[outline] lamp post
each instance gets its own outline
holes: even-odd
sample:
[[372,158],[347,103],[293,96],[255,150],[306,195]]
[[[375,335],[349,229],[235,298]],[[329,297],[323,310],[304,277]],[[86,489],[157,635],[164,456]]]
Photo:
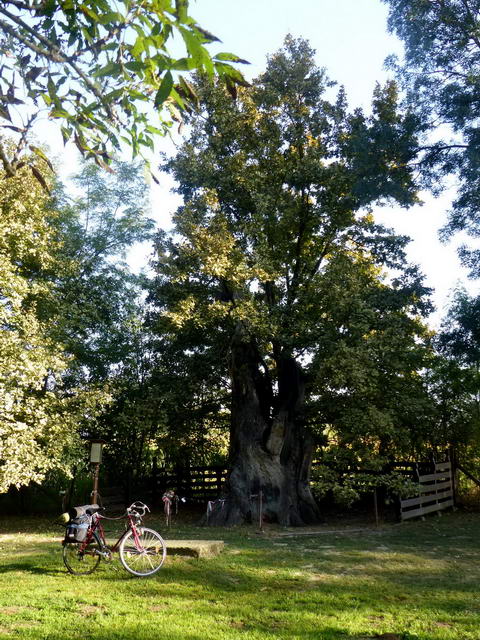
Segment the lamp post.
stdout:
[[99,468],[100,464],[102,461],[102,450],[104,441],[100,440],[91,440],[90,459],[90,463],[94,465],[93,474],[93,480],[92,503],[97,505],[98,495],[98,490]]

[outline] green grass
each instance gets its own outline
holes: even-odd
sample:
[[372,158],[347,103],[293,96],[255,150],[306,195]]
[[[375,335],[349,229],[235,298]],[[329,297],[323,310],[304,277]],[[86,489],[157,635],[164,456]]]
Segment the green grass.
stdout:
[[[477,595],[480,578],[480,514],[454,513],[420,522],[385,527],[378,530],[349,531],[308,536],[296,531],[273,528],[260,535],[252,527],[227,530],[174,526],[165,537],[225,539],[226,549],[218,558],[202,560],[170,556],[157,576],[149,579],[134,578],[122,569],[117,557],[112,565],[102,564],[95,574],[83,577],[70,576],[64,569],[61,556],[61,531],[43,520],[4,520],[0,537],[0,638],[127,640],[274,640],[362,640],[382,637],[386,640],[463,640],[480,638],[480,602]],[[148,523],[162,530],[162,525],[153,518]],[[331,531],[332,526],[324,525],[319,531]]]

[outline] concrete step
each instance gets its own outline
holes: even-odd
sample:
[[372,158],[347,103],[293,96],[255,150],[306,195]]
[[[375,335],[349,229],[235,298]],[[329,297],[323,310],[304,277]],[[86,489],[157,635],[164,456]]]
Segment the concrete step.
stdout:
[[[211,558],[220,554],[224,548],[224,541],[216,540],[181,540],[165,539],[167,550],[167,555],[178,555],[199,558]],[[107,538],[107,545],[111,547],[116,541],[113,539]]]
[[210,558],[218,555],[224,550],[224,542],[219,540],[166,540],[167,551],[167,555],[179,555],[200,558]]

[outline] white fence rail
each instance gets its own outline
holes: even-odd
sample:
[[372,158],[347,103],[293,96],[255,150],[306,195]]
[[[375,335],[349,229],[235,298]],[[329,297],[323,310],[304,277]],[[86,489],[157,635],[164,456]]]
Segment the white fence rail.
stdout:
[[419,489],[418,496],[406,499],[401,501],[401,521],[416,517],[421,517],[429,513],[439,512],[447,508],[454,506],[454,486],[451,461],[442,463],[435,463],[435,472],[419,476]]

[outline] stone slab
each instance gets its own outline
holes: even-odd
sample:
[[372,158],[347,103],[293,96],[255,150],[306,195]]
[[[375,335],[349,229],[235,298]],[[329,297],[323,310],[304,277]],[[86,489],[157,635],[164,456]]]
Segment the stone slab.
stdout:
[[167,551],[167,555],[179,555],[200,558],[208,558],[215,557],[224,550],[224,542],[219,540],[166,540]]
[[[167,555],[179,555],[200,558],[211,558],[220,554],[224,548],[224,541],[216,540],[180,540],[166,539],[164,538],[167,549]],[[108,538],[106,539],[107,545],[111,547],[115,544],[116,540]]]

